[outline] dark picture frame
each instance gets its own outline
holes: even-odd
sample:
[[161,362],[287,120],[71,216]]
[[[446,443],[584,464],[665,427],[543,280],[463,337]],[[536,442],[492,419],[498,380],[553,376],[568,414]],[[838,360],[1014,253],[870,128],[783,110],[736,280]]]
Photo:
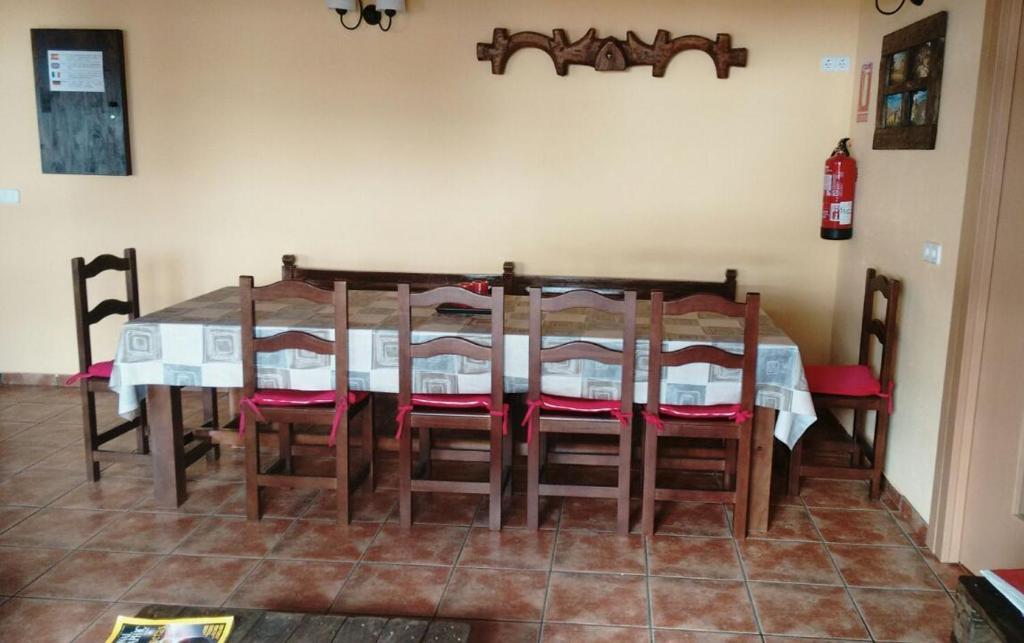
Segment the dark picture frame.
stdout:
[[935,149],[937,134],[945,42],[948,18],[948,12],[940,12],[885,36],[882,45],[873,149],[884,150],[909,149]]
[[[123,176],[132,175],[123,31],[114,29],[32,29],[31,34],[42,172],[46,174],[68,174]],[[92,80],[89,84],[76,86],[67,84],[69,64],[60,57],[68,54],[86,56],[97,62],[92,72]]]

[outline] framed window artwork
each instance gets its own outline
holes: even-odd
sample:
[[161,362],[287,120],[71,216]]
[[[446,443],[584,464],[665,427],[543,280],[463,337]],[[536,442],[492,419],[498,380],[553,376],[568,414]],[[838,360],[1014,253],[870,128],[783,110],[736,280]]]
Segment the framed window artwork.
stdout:
[[943,66],[943,58],[948,16],[947,12],[940,12],[885,36],[882,44],[875,130],[873,148],[882,150],[911,149],[935,149]]

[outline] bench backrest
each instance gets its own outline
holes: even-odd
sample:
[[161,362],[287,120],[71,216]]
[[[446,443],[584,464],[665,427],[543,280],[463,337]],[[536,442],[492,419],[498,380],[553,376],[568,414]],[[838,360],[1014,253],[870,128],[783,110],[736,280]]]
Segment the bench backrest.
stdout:
[[528,288],[541,288],[544,293],[559,294],[575,290],[591,290],[607,296],[621,296],[624,291],[636,291],[638,300],[649,300],[653,289],[663,292],[666,299],[673,299],[702,293],[718,295],[736,301],[738,271],[726,269],[724,281],[665,280],[657,279],[573,276],[524,275],[515,273],[515,262],[505,261],[500,274],[384,272],[318,268],[312,268],[298,265],[296,255],[282,256],[282,279],[306,281],[325,288],[339,280],[346,281],[350,290],[396,290],[399,283],[408,283],[412,291],[422,291],[446,285],[456,285],[466,282],[484,280],[492,286],[504,286],[506,295],[527,295]]

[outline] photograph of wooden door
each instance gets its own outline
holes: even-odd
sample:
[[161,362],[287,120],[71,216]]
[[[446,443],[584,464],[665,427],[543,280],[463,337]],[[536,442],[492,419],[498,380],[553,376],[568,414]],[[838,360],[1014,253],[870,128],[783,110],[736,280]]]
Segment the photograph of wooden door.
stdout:
[[978,197],[973,211],[970,202],[966,214],[954,320],[937,473],[937,483],[929,543],[944,561],[958,561],[975,573],[983,569],[1024,567],[1024,281],[1024,98],[1024,1],[1004,0],[992,4],[989,56],[991,82],[982,85],[978,105],[989,99],[987,123],[979,131],[984,140],[975,157]]

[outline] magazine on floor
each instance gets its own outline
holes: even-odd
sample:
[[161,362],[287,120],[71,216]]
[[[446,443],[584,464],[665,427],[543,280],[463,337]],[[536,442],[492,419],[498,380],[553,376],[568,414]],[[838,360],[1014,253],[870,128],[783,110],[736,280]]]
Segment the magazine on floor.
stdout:
[[106,643],[226,643],[230,635],[234,620],[232,616],[217,617],[213,616],[190,618],[162,619],[148,619],[118,616],[114,629]]

